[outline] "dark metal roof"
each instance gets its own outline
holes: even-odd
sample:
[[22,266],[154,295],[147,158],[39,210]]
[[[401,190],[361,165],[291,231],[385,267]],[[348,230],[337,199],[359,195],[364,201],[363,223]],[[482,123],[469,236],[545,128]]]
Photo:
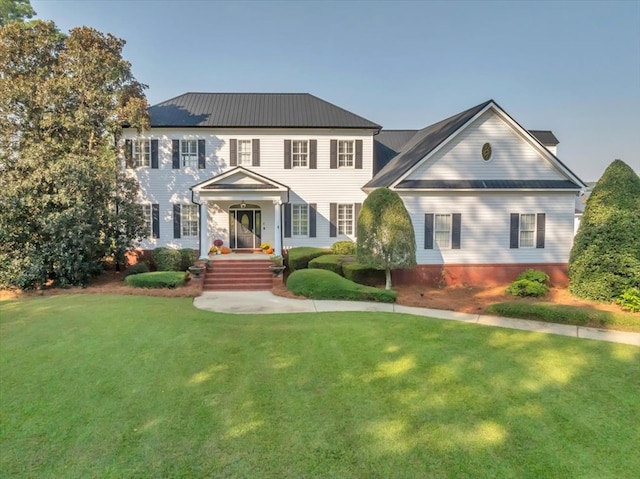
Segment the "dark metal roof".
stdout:
[[269,184],[262,184],[264,185],[256,184],[214,184],[205,186],[201,189],[210,190],[256,190],[273,189],[277,189],[277,186]]
[[582,188],[570,180],[404,180],[397,185],[397,188],[424,189],[574,189],[579,190]]
[[373,174],[374,176],[394,157],[400,152],[403,146],[416,134],[418,130],[382,130],[374,137],[373,154]]
[[404,146],[401,152],[388,163],[366,184],[365,188],[385,187],[389,186],[461,127],[493,101],[490,100],[418,131]]
[[310,94],[276,93],[186,93],[148,108],[152,127],[251,127],[274,128],[347,128],[380,129],[379,125],[335,105]]
[[546,146],[555,146],[560,143],[552,131],[548,130],[528,130],[530,134],[534,136],[539,142]]

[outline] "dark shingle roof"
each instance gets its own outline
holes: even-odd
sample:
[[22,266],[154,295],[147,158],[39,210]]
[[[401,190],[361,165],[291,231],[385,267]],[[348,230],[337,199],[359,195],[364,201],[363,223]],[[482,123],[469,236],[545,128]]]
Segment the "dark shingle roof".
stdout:
[[148,108],[152,127],[249,127],[282,128],[298,127],[303,128],[351,128],[380,129],[379,125],[308,93],[299,94],[251,93],[187,93]]
[[559,144],[559,140],[555,136],[552,131],[548,130],[529,130],[529,133],[535,137],[539,142],[546,146],[555,146]]
[[481,104],[420,130],[407,142],[399,153],[366,184],[365,188],[385,187],[389,186],[456,131],[493,101],[489,100]]
[[569,180],[404,180],[397,185],[398,188],[425,189],[574,189],[579,190],[580,186]]

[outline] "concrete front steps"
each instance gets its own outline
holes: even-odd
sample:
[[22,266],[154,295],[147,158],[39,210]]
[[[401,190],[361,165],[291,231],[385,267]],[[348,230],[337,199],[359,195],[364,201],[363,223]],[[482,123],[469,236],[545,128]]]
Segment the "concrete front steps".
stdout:
[[268,259],[249,259],[243,260],[239,259],[227,260],[217,259],[210,262],[204,277],[203,291],[248,291],[271,290],[273,282],[273,274],[269,267],[273,263]]

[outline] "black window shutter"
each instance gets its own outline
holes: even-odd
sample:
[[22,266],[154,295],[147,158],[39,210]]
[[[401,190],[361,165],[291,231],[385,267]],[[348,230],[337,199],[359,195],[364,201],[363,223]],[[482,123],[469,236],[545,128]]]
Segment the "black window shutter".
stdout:
[[179,169],[180,167],[180,140],[172,140],[172,168],[175,169]]
[[317,204],[313,203],[309,205],[309,237],[314,238],[316,237],[316,222],[317,208]]
[[260,140],[258,139],[253,139],[252,142],[252,166],[256,167],[261,165],[260,164]]
[[158,168],[158,139],[152,139],[151,142],[151,168],[156,169]]
[[317,169],[317,140],[310,140],[309,145],[309,168],[312,169]]
[[198,154],[198,168],[201,169],[206,169],[206,144],[204,139],[201,139],[197,141]]
[[291,221],[292,211],[291,204],[289,203],[285,203],[284,206],[284,237],[286,238],[290,238],[291,236]]
[[519,248],[519,213],[511,213],[510,218],[510,248],[515,249]]
[[337,203],[330,203],[330,237],[337,237]]
[[133,161],[132,140],[127,139],[129,140],[125,140],[125,164],[126,168],[133,168]]
[[360,213],[362,204],[360,203],[355,203],[354,208],[354,222],[353,226],[354,236],[357,236],[357,230],[358,220]]
[[284,169],[291,169],[292,167],[291,154],[291,140],[284,140]]
[[154,238],[158,238],[160,237],[159,228],[159,204],[152,204],[152,237]]
[[330,169],[337,169],[337,163],[338,165],[337,158],[337,140],[330,140]]
[[355,149],[355,168],[358,169],[362,169],[363,167],[363,141],[361,140],[356,140]]
[[537,225],[536,244],[536,248],[545,248],[545,235],[546,221],[546,217],[545,213],[537,213]]
[[232,167],[236,167],[237,165],[237,139],[230,139],[230,166]]
[[452,216],[452,249],[461,249],[461,213],[453,213]]
[[173,209],[173,214],[174,234],[174,238],[181,238],[181,205],[179,204],[174,204]]
[[424,249],[433,249],[434,241],[433,242],[434,222],[434,214],[432,213],[425,214],[424,239]]

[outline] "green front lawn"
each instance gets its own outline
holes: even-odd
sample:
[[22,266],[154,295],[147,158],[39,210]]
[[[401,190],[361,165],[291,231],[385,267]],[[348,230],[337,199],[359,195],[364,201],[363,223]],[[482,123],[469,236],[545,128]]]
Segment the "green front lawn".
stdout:
[[76,295],[55,296],[0,302],[0,477],[25,478],[323,477],[358,478],[462,477],[477,478],[636,477],[640,466],[640,348],[629,346],[385,313],[339,313],[250,316],[221,315],[193,309],[190,299],[123,296]]

